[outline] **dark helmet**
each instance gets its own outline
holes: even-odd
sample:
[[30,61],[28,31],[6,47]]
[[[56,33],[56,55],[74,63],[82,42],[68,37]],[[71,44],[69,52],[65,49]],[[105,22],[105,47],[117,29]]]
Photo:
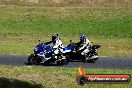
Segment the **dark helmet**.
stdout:
[[59,39],[59,35],[55,33],[56,34],[52,34],[52,41],[57,41],[55,40]]
[[82,34],[80,36],[80,41],[84,41],[86,38],[86,36]]

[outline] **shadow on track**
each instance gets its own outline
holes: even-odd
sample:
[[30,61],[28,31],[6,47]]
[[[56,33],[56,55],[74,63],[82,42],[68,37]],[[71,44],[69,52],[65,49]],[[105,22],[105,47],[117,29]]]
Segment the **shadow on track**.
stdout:
[[38,66],[36,65],[41,66],[57,66],[55,67],[60,66],[66,66],[70,63],[74,63],[75,62],[76,64],[81,63],[81,64],[88,63],[93,63],[93,64],[95,63],[88,61],[90,62],[84,62],[80,60],[74,60],[74,61],[70,61],[66,64],[61,65],[53,64],[46,64],[42,63],[36,64],[30,64],[27,62],[25,62],[25,65],[31,66],[32,65]]
[[[37,65],[40,66],[38,65],[45,66],[59,66],[55,64],[47,64],[42,63],[38,64],[33,64],[37,66]],[[30,66],[33,65],[26,62],[25,63],[26,65]]]

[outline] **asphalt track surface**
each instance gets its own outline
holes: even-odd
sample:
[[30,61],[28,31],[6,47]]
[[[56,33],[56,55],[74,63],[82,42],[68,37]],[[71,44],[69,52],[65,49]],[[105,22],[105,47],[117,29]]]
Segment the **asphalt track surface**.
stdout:
[[[77,61],[75,62],[71,62],[68,64],[63,66],[63,67],[74,68],[81,66],[85,68],[101,68],[106,69],[104,68],[109,69],[132,69],[132,57],[126,57],[128,58],[124,57],[99,57],[99,58],[96,63],[85,63]],[[24,63],[27,62],[28,55],[0,55],[0,65],[13,66],[29,66]],[[60,67],[58,66],[53,66],[56,67]]]

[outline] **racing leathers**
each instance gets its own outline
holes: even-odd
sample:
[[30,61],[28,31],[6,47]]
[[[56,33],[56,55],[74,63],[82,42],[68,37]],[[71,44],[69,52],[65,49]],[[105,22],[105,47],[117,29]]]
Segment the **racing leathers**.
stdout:
[[51,44],[52,42],[54,46],[53,46],[55,57],[57,60],[57,55],[61,52],[63,52],[63,48],[62,50],[63,46],[62,41],[58,39],[58,40],[46,42],[46,44]]
[[91,43],[87,38],[83,41],[81,41],[77,43],[77,46],[79,46],[79,51],[82,51],[81,54],[82,55],[88,54],[87,53],[91,50],[89,49],[91,45]]

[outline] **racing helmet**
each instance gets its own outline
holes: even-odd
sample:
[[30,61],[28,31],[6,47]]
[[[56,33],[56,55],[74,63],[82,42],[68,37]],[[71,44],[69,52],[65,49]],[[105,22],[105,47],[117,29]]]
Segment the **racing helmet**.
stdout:
[[81,34],[80,37],[80,41],[85,41],[86,37],[84,34]]
[[59,35],[55,33],[56,34],[52,34],[52,40],[53,42],[59,39]]

